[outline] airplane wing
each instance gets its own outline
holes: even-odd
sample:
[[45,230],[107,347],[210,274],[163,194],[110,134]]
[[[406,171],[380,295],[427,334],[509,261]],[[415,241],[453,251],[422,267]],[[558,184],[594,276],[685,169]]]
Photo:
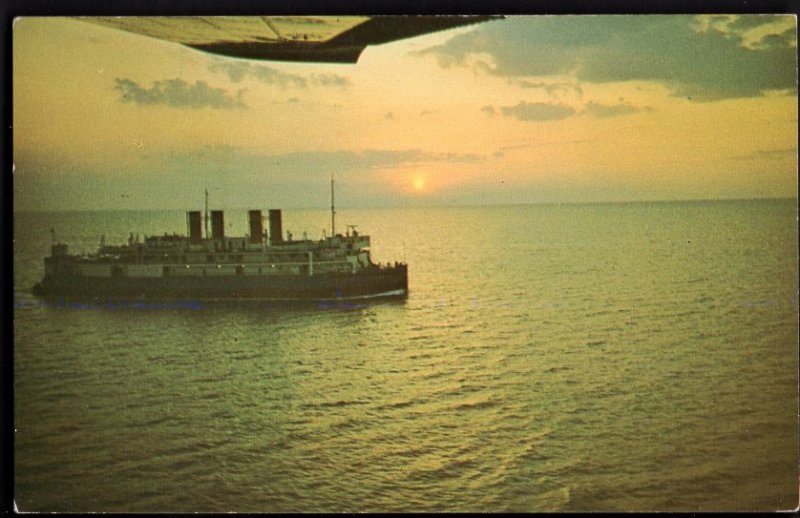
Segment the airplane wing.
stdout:
[[356,63],[365,46],[385,43],[501,17],[497,16],[447,16],[210,16],[140,17],[78,17],[83,21],[178,43],[206,52],[232,57],[265,60],[343,63]]

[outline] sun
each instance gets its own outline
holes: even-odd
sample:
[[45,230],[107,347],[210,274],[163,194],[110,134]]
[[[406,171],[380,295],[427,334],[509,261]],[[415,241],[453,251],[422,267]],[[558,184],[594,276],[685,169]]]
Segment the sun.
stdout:
[[413,186],[417,191],[421,191],[424,189],[425,185],[425,179],[421,177],[418,177],[413,180]]

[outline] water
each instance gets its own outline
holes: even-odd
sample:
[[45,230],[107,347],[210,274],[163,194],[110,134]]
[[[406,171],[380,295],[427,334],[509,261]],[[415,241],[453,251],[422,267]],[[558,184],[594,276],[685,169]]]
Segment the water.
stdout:
[[[76,250],[93,250],[104,233],[108,243],[125,241],[129,233],[186,232],[182,212],[19,213],[15,215],[14,399],[16,503],[24,511],[532,511],[777,510],[797,507],[798,257],[796,200],[764,200],[421,209],[340,210],[338,221],[360,223],[359,230],[373,237],[373,259],[383,262],[406,259],[410,265],[410,294],[407,301],[341,308],[45,307],[28,293],[42,274],[42,257],[48,253],[51,227]],[[325,211],[284,211],[284,228],[316,239],[328,220]],[[245,211],[226,213],[233,234],[245,233]]]

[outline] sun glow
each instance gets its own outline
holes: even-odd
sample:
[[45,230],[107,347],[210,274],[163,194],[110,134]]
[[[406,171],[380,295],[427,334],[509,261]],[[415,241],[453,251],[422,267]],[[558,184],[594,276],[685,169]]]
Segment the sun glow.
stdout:
[[416,177],[413,181],[413,187],[418,191],[423,191],[425,187],[425,179],[421,177]]

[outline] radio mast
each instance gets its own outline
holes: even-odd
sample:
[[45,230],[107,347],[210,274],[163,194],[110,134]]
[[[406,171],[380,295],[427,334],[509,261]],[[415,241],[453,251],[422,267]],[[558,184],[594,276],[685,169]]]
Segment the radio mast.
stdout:
[[208,225],[209,219],[208,198],[208,191],[209,190],[205,189],[205,238],[207,239],[209,238],[209,234]]
[[331,177],[331,217],[332,237],[335,236],[335,215],[334,192],[334,177],[332,172]]

